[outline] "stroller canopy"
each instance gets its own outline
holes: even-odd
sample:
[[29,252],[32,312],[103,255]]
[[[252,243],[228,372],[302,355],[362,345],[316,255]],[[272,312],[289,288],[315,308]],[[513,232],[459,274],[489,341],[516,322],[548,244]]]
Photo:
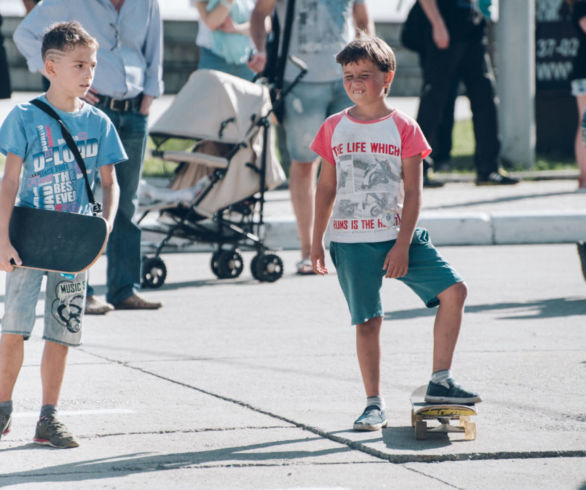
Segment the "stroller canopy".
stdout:
[[168,110],[154,123],[149,132],[152,137],[179,137],[193,139],[203,139],[227,143],[239,143],[245,139],[253,123],[252,118],[266,115],[271,106],[268,88],[231,75],[213,70],[198,70],[192,73],[188,81],[176,96]]

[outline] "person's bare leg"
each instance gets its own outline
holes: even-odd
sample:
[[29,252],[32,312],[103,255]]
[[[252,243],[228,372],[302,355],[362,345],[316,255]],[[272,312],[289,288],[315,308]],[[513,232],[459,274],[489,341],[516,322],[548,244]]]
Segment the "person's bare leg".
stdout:
[[575,140],[575,156],[579,171],[579,188],[586,188],[586,145],[582,137],[582,122],[584,114],[586,110],[586,95],[580,95],[576,97],[578,112],[578,125]]
[[42,398],[42,405],[52,405],[57,406],[64,375],[68,350],[67,346],[46,340],[41,364]]
[[289,177],[289,187],[293,209],[296,217],[297,226],[301,249],[301,258],[305,259],[309,258],[310,254],[312,235],[316,187],[317,161],[309,162],[300,162],[292,159],[291,163]]
[[467,294],[467,288],[465,283],[456,283],[438,295],[440,303],[436,316],[434,326],[433,372],[450,369],[463,318],[464,305]]
[[356,326],[356,342],[357,354],[365,391],[367,397],[380,396],[380,368],[381,356],[380,333],[382,322],[382,317],[374,317],[363,323]]
[[10,334],[3,334],[0,338],[0,402],[4,402],[12,400],[12,396],[14,387],[23,362],[24,352],[24,340],[22,335]]

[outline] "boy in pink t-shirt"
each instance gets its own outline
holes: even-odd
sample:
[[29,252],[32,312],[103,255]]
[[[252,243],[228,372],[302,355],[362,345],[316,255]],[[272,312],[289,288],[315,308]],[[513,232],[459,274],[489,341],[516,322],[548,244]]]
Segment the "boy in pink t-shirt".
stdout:
[[481,401],[478,395],[461,388],[451,379],[450,371],[453,355],[461,324],[467,289],[462,279],[431,244],[427,231],[416,227],[421,205],[422,183],[422,160],[432,150],[414,119],[390,107],[386,98],[395,72],[396,62],[392,49],[380,38],[359,38],[346,46],[335,58],[342,65],[345,90],[355,105],[328,118],[322,125],[310,148],[323,158],[316,197],[315,218],[311,257],[314,271],[320,275],[327,274],[323,238],[331,216],[330,253],[357,332],[357,354],[367,398],[366,409],[354,423],[354,430],[376,430],[387,425],[384,400],[380,392],[380,334],[383,312],[380,292],[383,277],[396,278],[408,285],[429,307],[439,306],[434,325],[433,373],[427,389],[426,400],[435,403],[473,403]]

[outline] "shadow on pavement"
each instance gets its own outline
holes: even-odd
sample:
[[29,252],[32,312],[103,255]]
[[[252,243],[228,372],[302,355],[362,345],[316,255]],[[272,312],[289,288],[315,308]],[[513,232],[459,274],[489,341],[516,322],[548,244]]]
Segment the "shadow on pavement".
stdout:
[[461,441],[457,439],[450,440],[448,434],[440,433],[428,433],[426,441],[419,441],[415,439],[415,435],[414,428],[407,426],[401,427],[389,427],[382,430],[382,438],[387,448],[394,450],[428,451],[433,449],[437,449],[448,446]]
[[[563,297],[559,298],[545,299],[526,302],[511,302],[495,303],[476,305],[467,305],[465,308],[465,313],[470,314],[490,312],[505,312],[508,310],[516,310],[516,312],[508,315],[503,315],[498,317],[499,319],[532,320],[539,318],[552,318],[563,317],[586,314],[586,298],[571,298]],[[426,308],[418,308],[409,310],[389,311],[384,313],[384,320],[404,320],[417,318],[434,316],[436,312],[435,308],[430,309]]]
[[[277,446],[298,443],[304,444],[317,441],[324,441],[321,437],[286,440],[232,447],[222,448],[213,450],[151,455],[145,452],[122,455],[115,457],[81,461],[61,465],[49,466],[33,470],[13,472],[0,475],[0,487],[29,483],[36,480],[46,482],[79,482],[114,477],[118,478],[137,473],[158,472],[165,470],[171,470],[206,464],[238,461],[242,465],[279,460],[296,460],[352,452],[351,448],[343,446],[335,448],[311,451],[301,450],[297,451],[289,450],[266,452],[261,450]],[[27,444],[10,450],[32,448],[37,446]]]

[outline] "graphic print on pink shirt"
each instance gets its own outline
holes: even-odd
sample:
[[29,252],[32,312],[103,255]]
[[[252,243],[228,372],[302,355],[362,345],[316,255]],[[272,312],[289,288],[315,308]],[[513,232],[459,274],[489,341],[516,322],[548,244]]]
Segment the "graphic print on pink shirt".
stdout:
[[329,117],[322,125],[310,148],[328,162],[336,166],[337,185],[336,196],[330,227],[330,237],[331,241],[351,243],[387,241],[397,237],[400,226],[404,193],[402,179],[402,158],[407,158],[420,154],[425,158],[431,150],[417,123],[411,118],[396,110],[386,117],[372,121],[360,121],[352,118],[347,110]]

